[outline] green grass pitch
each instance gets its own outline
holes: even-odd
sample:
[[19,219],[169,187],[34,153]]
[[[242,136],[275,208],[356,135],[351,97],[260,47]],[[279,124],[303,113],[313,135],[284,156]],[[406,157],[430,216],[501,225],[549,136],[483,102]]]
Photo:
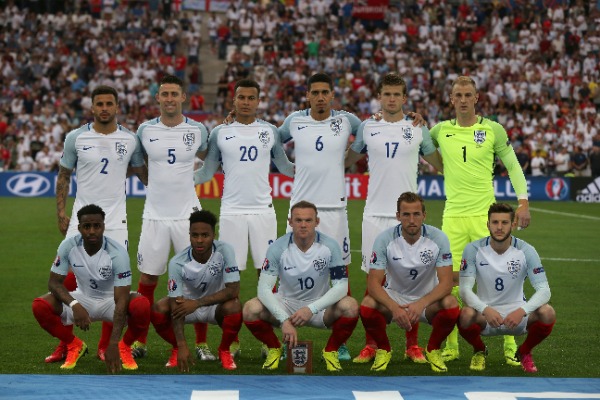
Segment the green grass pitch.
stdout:
[[[551,303],[557,311],[557,323],[551,336],[533,351],[540,377],[597,377],[600,370],[600,295],[597,288],[600,277],[600,260],[598,235],[600,222],[600,204],[536,202],[532,204],[532,224],[529,229],[515,233],[536,247],[544,263],[552,291]],[[105,366],[95,356],[101,323],[94,323],[88,333],[76,329],[76,334],[88,343],[91,352],[81,359],[73,372],[60,371],[59,364],[45,364],[43,360],[58,342],[38,326],[30,310],[33,298],[46,292],[50,266],[61,238],[57,227],[54,198],[0,198],[0,239],[2,280],[0,294],[3,309],[0,330],[0,373],[64,374],[104,374]],[[366,279],[360,268],[360,235],[363,201],[350,201],[348,207],[351,235],[352,261],[350,279],[353,296],[360,302],[365,289]],[[242,351],[235,374],[285,374],[284,364],[275,372],[261,371],[260,343],[243,326],[240,335]],[[151,329],[148,339],[149,356],[139,361],[139,370],[122,374],[173,374],[178,372],[163,367],[170,353],[169,346]],[[435,375],[427,365],[413,364],[403,359],[404,333],[391,325],[388,329],[394,350],[393,359],[384,375]],[[490,351],[484,376],[523,376],[521,369],[504,365],[501,338],[483,338]],[[143,198],[128,198],[130,253],[133,275],[133,289],[137,288],[138,276],[135,260],[141,222]],[[314,374],[328,374],[318,354],[327,341],[329,331],[303,327],[299,332],[301,339],[313,339],[315,351]],[[448,363],[449,375],[475,375],[469,368],[471,349],[461,338],[461,359]],[[251,269],[242,273],[241,300],[246,301],[256,295],[256,273]],[[427,222],[440,227],[443,201],[427,201]],[[191,368],[193,374],[225,374],[218,362],[198,362]],[[376,375],[369,370],[371,365],[343,362],[343,375]],[[352,355],[356,355],[364,343],[364,331],[360,322],[348,344]],[[288,201],[278,200],[275,204],[279,222],[279,234],[285,231]],[[220,329],[212,325],[209,329],[209,344],[215,353],[220,339]],[[421,324],[419,338],[422,347],[426,344],[430,329],[426,324]],[[203,207],[218,213],[219,200],[202,200]],[[166,295],[166,278],[161,276],[156,299]],[[193,327],[187,326],[186,331],[189,344],[193,346]]]

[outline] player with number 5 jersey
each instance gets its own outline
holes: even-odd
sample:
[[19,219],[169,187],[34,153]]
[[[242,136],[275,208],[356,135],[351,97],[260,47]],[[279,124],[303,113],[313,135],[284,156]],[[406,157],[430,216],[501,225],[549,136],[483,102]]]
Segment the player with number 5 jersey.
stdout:
[[[200,203],[196,194],[193,179],[195,157],[207,149],[208,131],[202,124],[190,119],[182,114],[182,105],[186,99],[182,81],[175,76],[169,75],[162,79],[156,97],[160,107],[160,117],[145,122],[138,129],[137,133],[147,159],[148,171],[148,182],[137,260],[140,276],[138,291],[149,299],[152,305],[154,301],[154,292],[160,276],[166,272],[171,245],[177,254],[189,245],[189,226],[188,219],[191,213],[201,209]],[[140,342],[134,344],[135,357],[143,357],[146,353],[144,337]],[[203,344],[206,337],[201,337]]]

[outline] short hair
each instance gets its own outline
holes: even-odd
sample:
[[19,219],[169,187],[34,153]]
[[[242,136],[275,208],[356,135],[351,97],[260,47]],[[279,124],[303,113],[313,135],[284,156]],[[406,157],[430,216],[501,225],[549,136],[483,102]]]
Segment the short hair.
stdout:
[[92,91],[91,95],[92,103],[93,103],[96,96],[101,95],[106,95],[106,94],[115,96],[114,97],[116,102],[118,102],[118,94],[115,88],[105,85],[101,85],[97,87]]
[[166,75],[160,80],[160,85],[167,84],[175,84],[179,86],[183,89],[184,87],[184,83],[181,79],[174,75]]
[[237,92],[238,87],[249,88],[256,88],[257,90],[257,95],[260,95],[260,85],[255,80],[249,79],[244,79],[237,81],[234,88],[234,93]]
[[214,213],[207,210],[199,210],[191,213],[189,218],[190,226],[195,223],[200,222],[210,225],[214,233],[216,226],[217,222],[217,218]]
[[292,215],[294,210],[298,208],[299,209],[305,209],[309,208],[314,210],[315,211],[315,215],[318,215],[318,211],[316,206],[312,203],[304,200],[296,203],[291,207],[290,212],[290,216]]
[[103,209],[99,206],[94,204],[90,204],[82,207],[77,213],[78,221],[81,221],[81,218],[85,215],[101,215],[102,217],[103,222],[105,218],[105,213]]
[[475,90],[476,93],[478,89],[475,82],[471,77],[467,76],[460,76],[454,80],[452,84],[452,89],[451,87],[452,91],[456,85],[472,85]]
[[311,85],[314,83],[327,83],[332,91],[333,91],[333,81],[331,77],[328,74],[324,73],[317,73],[310,76],[307,82],[309,92],[310,91]]
[[419,194],[412,192],[405,192],[400,195],[400,196],[397,201],[397,211],[400,212],[400,208],[402,203],[411,203],[420,202],[421,204],[422,211],[424,214],[425,210],[425,205],[424,200]]
[[377,93],[380,94],[383,86],[403,86],[402,93],[405,97],[407,94],[407,88],[405,80],[399,75],[394,73],[391,73],[384,76],[380,81],[377,87]]
[[512,206],[506,203],[494,203],[489,207],[488,212],[488,222],[492,213],[508,213],[511,215],[510,220],[512,221],[514,220],[515,212]]

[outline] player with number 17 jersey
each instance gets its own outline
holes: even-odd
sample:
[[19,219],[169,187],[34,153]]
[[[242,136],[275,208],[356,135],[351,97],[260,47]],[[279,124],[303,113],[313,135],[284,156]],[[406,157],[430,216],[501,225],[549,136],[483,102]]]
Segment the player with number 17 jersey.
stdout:
[[156,118],[142,124],[138,129],[137,134],[142,144],[144,151],[148,158],[148,185],[143,218],[155,220],[165,220],[188,219],[191,212],[200,209],[200,203],[195,192],[193,179],[194,163],[197,152],[207,150],[208,132],[202,124],[184,116],[184,122],[174,127],[169,127],[161,123],[160,118]]
[[351,145],[351,149],[357,153],[368,152],[368,161],[370,176],[364,215],[395,218],[396,214],[396,203],[389,198],[396,199],[404,192],[417,192],[417,182],[419,159],[419,154],[429,155],[434,153],[436,149],[431,139],[429,131],[426,127],[414,127],[411,119],[406,116],[403,120],[396,122],[390,122],[383,120],[368,119],[362,122],[357,132],[356,139]]
[[310,109],[295,112],[286,118],[283,125],[279,128],[283,142],[294,141],[295,157],[295,176],[290,206],[302,200],[314,203],[320,209],[339,209],[346,207],[346,186],[344,172],[344,157],[350,135],[355,133],[361,122],[355,115],[344,111],[331,110],[329,117],[321,121],[311,118]]

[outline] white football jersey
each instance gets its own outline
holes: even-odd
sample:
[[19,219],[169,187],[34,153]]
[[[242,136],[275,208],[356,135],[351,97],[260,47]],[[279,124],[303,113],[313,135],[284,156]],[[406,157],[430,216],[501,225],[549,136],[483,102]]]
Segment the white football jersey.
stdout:
[[57,252],[57,256],[52,265],[51,272],[66,276],[70,267],[75,275],[77,283],[77,290],[90,298],[105,299],[114,297],[114,287],[131,286],[131,273],[129,256],[126,249],[115,241],[105,236],[100,250],[91,256],[84,249],[82,236],[79,234],[62,241]]
[[470,243],[466,246],[461,263],[460,277],[475,277],[477,286],[477,296],[481,301],[490,306],[515,305],[515,309],[525,302],[523,287],[525,279],[528,278],[533,286],[540,282],[546,282],[547,278],[537,251],[529,244],[515,237],[511,237],[511,246],[502,254],[497,254],[490,245],[490,236]]
[[101,134],[93,130],[93,124],[89,123],[71,132],[66,136],[63,154],[60,161],[60,165],[65,168],[76,171],[77,191],[72,213],[72,220],[77,221],[77,213],[81,207],[91,204],[95,204],[101,207],[106,214],[105,225],[107,230],[126,229],[127,225],[126,202],[126,189],[125,185],[128,166],[138,167],[144,164],[143,155],[135,134],[119,125],[116,131],[110,134]]
[[209,138],[208,151],[205,163],[196,176],[197,181],[207,181],[222,163],[224,174],[224,185],[220,215],[249,214],[269,214],[274,212],[271,193],[272,189],[269,182],[270,165],[272,158],[281,169],[282,164],[289,165],[288,170],[293,171],[293,164],[289,162],[282,147],[280,137],[276,127],[262,120],[258,120],[248,125],[237,122],[227,125],[219,125],[212,130]]
[[319,208],[344,208],[347,202],[344,160],[345,153],[350,135],[355,134],[361,121],[353,114],[342,111],[332,110],[330,117],[322,121],[316,121],[310,115],[310,109],[297,111],[288,116],[279,129],[283,143],[294,139],[295,159],[295,174],[290,206],[302,200],[311,202]]
[[421,237],[412,245],[406,242],[401,231],[401,224],[382,232],[376,239],[373,248],[370,264],[370,269],[386,270],[386,280],[385,287],[395,291],[405,296],[421,298],[432,290],[438,284],[436,267],[452,266],[452,259],[448,237],[440,230],[430,225],[423,224],[421,232]]
[[228,243],[214,240],[212,248],[212,253],[208,261],[203,264],[198,262],[193,258],[191,246],[185,249],[172,258],[169,263],[168,270],[169,277],[168,284],[168,297],[177,297],[182,296],[188,299],[198,299],[215,293],[223,289],[226,283],[239,282],[240,276],[233,249]]
[[320,299],[330,288],[330,280],[347,278],[345,263],[342,259],[340,247],[332,238],[318,232],[314,244],[305,252],[301,251],[293,241],[293,233],[290,232],[279,238],[268,248],[266,258],[261,272],[279,277],[279,287],[278,291],[283,297],[310,302]]
[[195,189],[193,178],[195,157],[197,152],[207,150],[208,130],[199,122],[184,117],[184,122],[174,127],[165,126],[158,118],[143,123],[138,129],[137,134],[148,160],[148,184],[144,209],[143,218],[157,220],[169,220],[188,219],[192,212],[201,208]]
[[356,139],[351,146],[352,150],[358,153],[368,152],[369,180],[368,191],[364,214],[370,216],[395,217],[398,197],[403,193],[408,191],[416,193],[419,158],[419,152],[428,155],[436,151],[428,129],[424,127],[412,127],[412,121],[406,118],[398,122],[377,121],[370,118],[362,123],[358,130]]

